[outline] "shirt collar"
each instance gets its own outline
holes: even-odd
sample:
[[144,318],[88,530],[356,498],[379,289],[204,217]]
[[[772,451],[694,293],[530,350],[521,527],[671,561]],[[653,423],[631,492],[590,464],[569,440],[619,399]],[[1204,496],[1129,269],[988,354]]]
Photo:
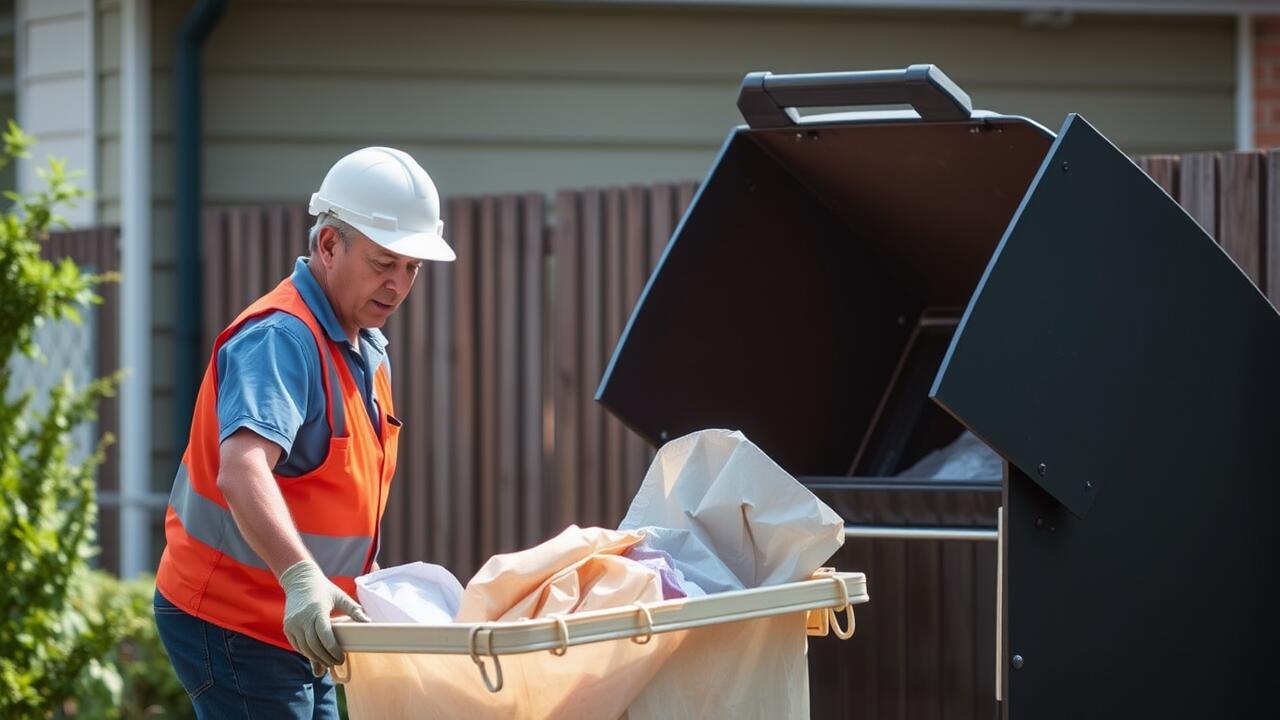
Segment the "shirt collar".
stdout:
[[[336,343],[350,344],[350,340],[338,320],[327,297],[311,272],[308,264],[309,259],[305,257],[298,257],[291,279],[302,298],[328,336]],[[376,328],[361,328],[360,337],[380,352],[384,351],[388,343],[387,338]]]

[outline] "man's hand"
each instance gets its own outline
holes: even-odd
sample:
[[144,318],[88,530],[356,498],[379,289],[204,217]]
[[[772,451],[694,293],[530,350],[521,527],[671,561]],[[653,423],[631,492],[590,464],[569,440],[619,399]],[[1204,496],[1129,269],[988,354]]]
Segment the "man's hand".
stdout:
[[344,654],[332,631],[330,613],[336,609],[362,623],[370,620],[361,607],[340,588],[326,578],[314,561],[308,559],[297,562],[280,574],[279,581],[285,592],[284,633],[295,649],[311,661],[313,672],[319,678],[325,669],[343,663]]

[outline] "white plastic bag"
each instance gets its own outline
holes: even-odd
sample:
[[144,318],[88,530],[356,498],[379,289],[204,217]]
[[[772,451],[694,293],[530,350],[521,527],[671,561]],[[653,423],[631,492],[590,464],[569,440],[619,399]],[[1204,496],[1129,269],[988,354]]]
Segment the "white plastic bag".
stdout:
[[668,552],[683,575],[707,594],[805,580],[839,549],[844,541],[843,519],[778,465],[741,432],[715,429],[691,433],[661,447],[619,529],[646,531],[645,545]]
[[442,566],[421,562],[386,568],[355,578],[358,600],[373,622],[444,624],[452,622],[458,611],[464,589],[455,576]]
[[1001,457],[970,432],[966,430],[951,443],[945,447],[933,450],[911,467],[899,473],[898,477],[914,477],[955,481],[1000,479],[1003,473],[1003,461]]

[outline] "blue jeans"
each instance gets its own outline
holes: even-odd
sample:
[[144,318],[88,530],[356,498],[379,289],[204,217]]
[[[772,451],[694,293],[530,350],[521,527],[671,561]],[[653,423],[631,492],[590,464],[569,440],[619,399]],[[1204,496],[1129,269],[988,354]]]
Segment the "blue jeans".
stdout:
[[190,615],[173,605],[157,591],[154,597],[154,612],[159,635],[179,679],[191,699],[197,718],[215,720],[261,719],[338,720],[337,693],[329,673],[321,678],[314,678],[309,663],[304,656],[222,628]]

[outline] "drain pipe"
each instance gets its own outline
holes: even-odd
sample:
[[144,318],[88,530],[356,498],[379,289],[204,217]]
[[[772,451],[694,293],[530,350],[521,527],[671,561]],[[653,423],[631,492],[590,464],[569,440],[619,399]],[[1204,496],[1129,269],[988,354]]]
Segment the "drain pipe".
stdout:
[[175,66],[175,148],[176,164],[175,187],[177,298],[174,404],[175,452],[181,454],[186,445],[201,371],[202,305],[201,258],[202,162],[202,74],[201,57],[203,44],[226,10],[229,0],[201,0],[189,12],[177,36]]
[[148,511],[144,500],[151,488],[151,353],[152,313],[151,290],[151,224],[152,202],[151,165],[151,99],[150,0],[124,0],[121,6],[122,54],[121,63],[121,240],[120,367],[128,373],[120,388],[120,511],[119,571],[128,580],[148,569],[150,557]]
[[1255,110],[1254,85],[1254,66],[1255,62],[1253,17],[1247,13],[1240,13],[1236,19],[1236,96],[1235,100],[1236,120],[1236,150],[1252,150],[1255,146],[1255,131],[1254,114]]

